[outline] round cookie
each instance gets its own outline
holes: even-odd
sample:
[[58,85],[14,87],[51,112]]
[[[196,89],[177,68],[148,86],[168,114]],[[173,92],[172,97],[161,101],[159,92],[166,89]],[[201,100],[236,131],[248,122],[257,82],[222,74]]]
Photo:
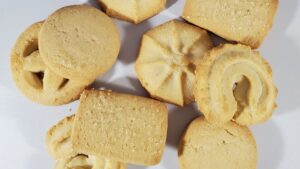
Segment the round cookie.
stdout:
[[67,79],[55,73],[46,66],[40,56],[38,42],[38,35],[43,24],[43,22],[39,22],[32,25],[28,28],[20,35],[15,44],[12,50],[10,63],[11,65],[11,71],[16,85],[21,91],[24,95],[33,101],[41,104],[48,105],[60,105],[68,103],[78,98],[80,94],[89,84],[75,81]]
[[144,34],[142,41],[139,55],[135,65],[135,68],[138,78],[145,89],[150,93],[152,97],[182,106],[190,103],[194,101],[193,90],[195,76],[194,71],[196,66],[196,62],[204,55],[204,53],[213,47],[212,42],[207,32],[200,28],[176,20],[172,20],[153,29]]
[[276,106],[277,89],[275,87],[272,75],[272,70],[269,64],[262,58],[258,52],[251,50],[250,46],[226,44],[213,49],[201,58],[196,70],[196,78],[194,94],[200,111],[204,114],[208,121],[218,123],[222,123],[227,122],[233,119],[240,125],[250,125],[263,122],[270,118]]
[[257,148],[255,140],[250,131],[247,127],[242,127],[231,121],[220,126],[220,125],[211,124],[202,117],[198,117],[193,121],[191,123],[186,130],[183,136],[179,146],[178,152],[180,167],[180,169],[231,169],[237,168],[238,169],[256,169],[257,161],[258,157]]
[[166,4],[166,0],[126,0],[128,1],[120,0],[97,0],[104,9],[108,15],[119,19],[131,22],[137,24],[155,15],[164,9]]
[[48,17],[43,26],[39,35],[39,47],[41,55],[46,65],[50,67],[53,71],[62,76],[72,80],[90,82],[95,80],[99,76],[105,73],[116,61],[120,48],[120,37],[117,28],[111,19],[101,11],[93,7],[82,5],[75,5],[61,8]]

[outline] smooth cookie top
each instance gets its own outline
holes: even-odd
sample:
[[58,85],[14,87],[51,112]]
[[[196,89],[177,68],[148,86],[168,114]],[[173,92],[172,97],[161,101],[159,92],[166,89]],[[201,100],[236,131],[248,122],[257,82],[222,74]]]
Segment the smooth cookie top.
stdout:
[[92,7],[81,5],[74,5],[61,8],[52,14],[45,22],[41,30],[39,44],[41,55],[46,65],[50,67],[55,72],[60,75],[73,80],[90,82],[94,80],[99,76],[105,73],[115,62],[119,52],[120,46],[120,37],[116,26],[110,18],[98,9]]
[[236,168],[241,169],[256,169],[257,161],[258,158],[257,153],[257,149],[255,140],[250,131],[247,127],[240,126],[233,122],[229,122],[223,125],[217,125],[211,124],[202,117],[198,117],[189,125],[181,140],[178,152],[179,159],[180,165],[180,169],[201,169],[199,168],[208,169],[232,169]]

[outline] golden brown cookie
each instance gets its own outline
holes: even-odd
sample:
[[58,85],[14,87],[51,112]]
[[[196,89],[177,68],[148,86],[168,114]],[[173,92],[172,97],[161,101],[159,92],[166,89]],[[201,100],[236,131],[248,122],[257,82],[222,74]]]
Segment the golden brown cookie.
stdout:
[[46,65],[50,67],[53,71],[62,76],[73,80],[89,82],[94,81],[99,76],[105,73],[116,62],[120,47],[120,37],[116,26],[110,18],[102,12],[96,8],[82,5],[75,5],[61,8],[48,17],[43,26],[39,35],[39,47],[41,55]]
[[175,20],[173,20],[154,28],[146,33],[143,37],[138,58],[135,65],[135,68],[138,78],[145,89],[150,93],[152,97],[182,106],[190,103],[194,101],[193,90],[195,76],[194,72],[197,60],[201,58],[206,51],[213,47],[212,42],[207,32],[204,30],[195,26]]
[[199,26],[212,32],[228,40],[232,41],[236,41],[250,46],[254,48],[258,48],[264,39],[267,35],[271,28],[278,5],[278,0],[253,0],[249,1],[229,0],[186,0],[186,2],[183,13],[182,17],[189,22]]
[[88,91],[84,91],[80,99],[80,104],[75,117],[75,121],[72,136],[72,141],[74,149],[81,153],[95,155],[99,155],[114,160],[129,163],[147,165],[153,165],[159,163],[162,156],[163,151],[165,147],[168,121],[168,111],[166,105],[158,101],[151,99],[126,94],[116,93],[109,91],[92,90]]
[[179,157],[180,169],[250,169],[256,169],[257,161],[258,157],[257,152],[257,148],[255,140],[250,130],[246,127],[242,127],[231,121],[220,126],[212,124],[206,121],[203,117],[199,117],[194,120],[188,127],[186,131],[183,136],[179,146],[178,155]]
[[210,122],[224,123],[234,119],[239,125],[250,125],[263,122],[270,118],[276,106],[275,102],[277,95],[277,90],[274,84],[271,67],[260,55],[257,51],[254,51],[249,47],[242,45],[236,45],[226,44],[213,49],[202,58],[197,66],[196,73],[196,80],[194,94],[200,110]]
[[119,19],[131,22],[137,24],[157,14],[165,8],[166,0],[126,0],[128,1],[120,0],[98,0],[100,4],[104,9],[108,15]]
[[74,115],[66,117],[57,124],[52,127],[46,134],[46,146],[50,155],[57,161],[55,168],[58,169],[76,169],[80,168],[85,169],[126,169],[126,164],[112,160],[103,157],[91,156],[93,155],[80,154],[74,150],[71,140],[71,133],[74,121]]
[[24,95],[33,101],[41,104],[48,105],[60,105],[68,103],[78,98],[80,94],[89,83],[76,82],[63,77],[55,73],[51,70],[44,63],[40,55],[39,50],[38,42],[39,40],[38,35],[43,24],[41,21],[32,25],[28,28],[20,35],[15,44],[12,50],[11,55],[11,71],[15,82],[17,86]]

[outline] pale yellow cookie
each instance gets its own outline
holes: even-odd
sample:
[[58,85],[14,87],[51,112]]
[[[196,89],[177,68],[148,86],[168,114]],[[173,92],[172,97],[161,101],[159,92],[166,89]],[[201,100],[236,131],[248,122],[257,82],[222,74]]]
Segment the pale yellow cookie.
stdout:
[[250,125],[263,122],[270,118],[276,106],[275,102],[277,95],[277,90],[274,84],[271,67],[260,55],[257,51],[254,51],[249,47],[242,45],[236,45],[226,44],[213,49],[202,58],[197,66],[196,73],[196,80],[194,94],[200,110],[210,122],[227,122],[233,119],[240,125]]
[[204,53],[213,47],[213,44],[207,32],[204,30],[195,26],[176,20],[173,20],[156,27],[144,34],[138,58],[135,65],[135,68],[138,78],[145,89],[155,98],[182,106],[190,103],[194,101],[193,90],[195,76],[194,71],[196,66],[196,62],[202,57]]
[[224,123],[226,124],[220,126],[212,124],[206,121],[203,117],[199,117],[194,120],[188,127],[181,140],[178,151],[179,161],[180,165],[180,169],[256,169],[258,156],[257,148],[255,140],[250,130],[246,127],[240,126],[233,122]]
[[110,18],[102,12],[96,8],[82,5],[75,5],[61,8],[48,17],[43,26],[39,35],[39,47],[41,55],[46,65],[50,67],[55,72],[60,75],[69,79],[80,81],[90,82],[94,80],[99,76],[103,75],[116,61],[120,47],[120,37],[116,26]]
[[58,160],[55,166],[55,169],[125,169],[127,168],[125,164],[118,162],[117,162],[100,157],[90,156],[83,155],[81,154],[77,154],[76,156],[68,158],[69,159],[62,159]]
[[102,157],[94,156],[92,155],[80,154],[74,150],[71,140],[71,133],[74,121],[74,115],[62,119],[59,123],[55,125],[47,132],[46,137],[46,146],[50,155],[57,161],[55,168],[58,169],[80,169],[78,168],[87,169],[126,169],[126,164],[112,160]]
[[11,60],[10,60],[12,76],[16,85],[24,95],[33,101],[41,104],[48,105],[60,105],[68,103],[78,98],[80,94],[89,83],[87,83],[70,80],[59,75],[50,70],[48,66],[45,65],[40,55],[39,50],[38,42],[39,40],[38,35],[43,24],[44,23],[40,22],[32,25],[28,28],[20,35],[15,44],[11,52]]
[[74,149],[81,153],[95,155],[99,155],[110,159],[127,163],[146,165],[152,165],[156,164],[160,161],[165,147],[168,121],[168,111],[166,105],[156,100],[130,95],[98,90],[91,90],[89,91],[84,91],[80,99],[80,103],[75,118],[75,122],[72,134],[72,141]]
[[137,24],[157,14],[165,8],[166,0],[125,0],[127,1],[121,0],[98,0],[100,4],[104,9],[108,15],[119,19],[131,22]]
[[57,124],[55,125],[47,132],[46,137],[46,146],[49,153],[54,159],[64,159],[68,157],[72,157],[76,155],[77,154],[73,149],[72,145],[71,138],[70,138],[74,120],[74,115],[67,117],[62,120]]
[[186,20],[192,23],[210,31],[228,40],[232,41],[236,41],[250,46],[254,48],[258,48],[264,39],[267,35],[271,28],[278,5],[278,0],[186,0],[186,2],[183,13],[182,17]]

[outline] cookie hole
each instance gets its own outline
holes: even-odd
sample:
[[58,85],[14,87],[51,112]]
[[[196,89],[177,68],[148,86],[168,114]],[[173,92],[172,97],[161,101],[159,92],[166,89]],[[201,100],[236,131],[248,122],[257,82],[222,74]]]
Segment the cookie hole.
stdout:
[[59,86],[58,89],[59,90],[65,87],[69,81],[69,79],[65,79],[65,77]]
[[38,46],[38,40],[36,39],[34,39],[30,41],[29,40],[28,44],[24,50],[22,56],[25,57],[26,57],[33,53],[33,52],[38,50],[39,49]]
[[196,68],[196,65],[192,64],[194,63],[189,63],[188,65],[188,69],[192,72],[194,72]]
[[234,83],[233,87],[232,88],[233,92],[236,88],[238,83]]
[[238,104],[238,108],[236,113],[235,116],[236,117],[238,117],[242,111],[243,111],[245,107],[247,107],[249,103],[248,99],[248,95],[250,86],[250,82],[244,75],[240,80],[233,85],[233,92],[235,99],[236,100]]
[[24,71],[23,74],[24,79],[33,87],[36,89],[43,89],[43,79],[44,73],[42,72],[35,73],[27,71]]
[[39,72],[35,73],[32,73],[37,76],[37,77],[42,83],[44,76],[44,72]]

